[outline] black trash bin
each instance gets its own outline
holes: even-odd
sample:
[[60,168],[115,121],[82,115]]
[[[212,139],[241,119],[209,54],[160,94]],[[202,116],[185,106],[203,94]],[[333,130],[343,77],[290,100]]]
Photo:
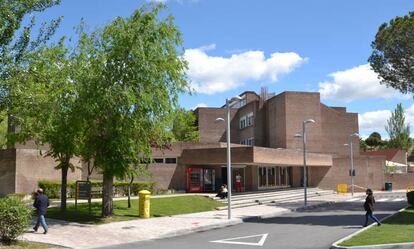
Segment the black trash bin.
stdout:
[[390,182],[385,182],[385,191],[392,191],[392,183]]

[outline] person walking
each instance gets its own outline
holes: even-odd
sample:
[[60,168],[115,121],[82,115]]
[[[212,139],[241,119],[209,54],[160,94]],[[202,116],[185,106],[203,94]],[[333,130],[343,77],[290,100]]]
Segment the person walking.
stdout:
[[50,203],[47,196],[43,194],[43,189],[39,188],[37,191],[36,197],[33,205],[36,209],[37,219],[36,225],[33,228],[36,233],[40,225],[42,226],[44,230],[44,234],[47,234],[48,230],[48,227],[44,216]]
[[362,226],[365,227],[368,225],[368,219],[369,217],[375,221],[375,223],[376,221],[379,227],[381,224],[380,222],[373,213],[374,209],[375,199],[373,195],[373,191],[371,189],[367,189],[366,192],[367,197],[366,197],[364,205],[364,208],[366,212],[365,217],[365,224]]

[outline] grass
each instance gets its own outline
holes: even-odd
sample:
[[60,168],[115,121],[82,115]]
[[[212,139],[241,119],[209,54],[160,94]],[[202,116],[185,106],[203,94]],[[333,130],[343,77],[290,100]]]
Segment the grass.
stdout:
[[[49,208],[45,218],[50,218],[82,223],[87,224],[99,224],[120,221],[132,220],[139,218],[138,207],[138,200],[134,200],[131,200],[132,207],[128,209],[126,200],[116,201],[113,202],[114,208],[114,215],[110,218],[104,218],[100,217],[101,213],[101,203],[92,203],[91,214],[90,216],[88,212],[88,204],[78,204],[78,211],[75,210],[75,206],[72,204],[68,205],[67,213],[62,213],[58,207]],[[155,198],[151,199],[150,210],[151,217],[159,217],[198,212],[210,211],[224,204],[203,196],[181,196],[179,197],[175,197]]]
[[340,246],[354,246],[367,245],[384,244],[399,243],[414,242],[414,207],[407,209],[400,213],[383,222],[382,227],[374,226],[367,230],[355,236],[348,240],[341,243]]
[[56,246],[47,244],[33,242],[25,241],[18,241],[14,242],[10,245],[5,245],[0,243],[0,249],[39,249],[56,248]]

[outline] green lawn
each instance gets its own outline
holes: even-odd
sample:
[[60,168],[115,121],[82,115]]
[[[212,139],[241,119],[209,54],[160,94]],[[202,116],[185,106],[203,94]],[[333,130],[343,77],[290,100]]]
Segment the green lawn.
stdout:
[[414,242],[414,208],[412,207],[383,222],[383,225],[379,227],[378,226],[374,226],[367,230],[353,237],[349,240],[345,241],[340,244],[342,246],[354,246],[367,245],[382,244],[395,243]]
[[[75,205],[70,204],[66,213],[63,215],[58,207],[49,208],[45,218],[52,218],[75,222],[91,224],[98,224],[119,221],[131,220],[139,218],[138,207],[138,200],[131,200],[132,204],[132,208],[127,208],[127,200],[118,201],[114,201],[114,213],[113,217],[104,219],[100,217],[101,213],[101,203],[92,203],[92,215],[88,215],[88,204],[78,204],[78,211],[75,211]],[[150,213],[152,217],[159,217],[190,213],[208,211],[214,210],[215,208],[224,205],[209,198],[202,196],[182,196],[178,197],[151,198]]]
[[0,249],[43,249],[52,248],[56,248],[56,246],[54,246],[46,244],[33,242],[23,241],[17,241],[8,246],[7,244],[7,246],[0,243]]

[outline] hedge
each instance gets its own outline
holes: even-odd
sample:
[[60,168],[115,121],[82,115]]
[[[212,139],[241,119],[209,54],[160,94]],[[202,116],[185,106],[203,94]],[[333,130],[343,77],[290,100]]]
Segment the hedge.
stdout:
[[[38,182],[38,186],[43,189],[44,193],[50,198],[60,198],[61,182],[56,180],[41,180]],[[154,182],[137,182],[132,182],[131,193],[133,195],[138,195],[138,192],[145,189],[153,192],[155,184]],[[126,196],[128,192],[128,188],[129,182],[119,181],[114,181],[114,196]],[[92,189],[92,197],[98,198],[102,196],[102,185],[103,187],[102,181],[97,181],[93,180],[95,181],[91,181]],[[76,181],[68,181],[67,186],[67,195],[70,199],[75,197],[75,193]]]
[[414,207],[414,191],[411,191],[406,193],[407,197],[407,200],[410,205]]

